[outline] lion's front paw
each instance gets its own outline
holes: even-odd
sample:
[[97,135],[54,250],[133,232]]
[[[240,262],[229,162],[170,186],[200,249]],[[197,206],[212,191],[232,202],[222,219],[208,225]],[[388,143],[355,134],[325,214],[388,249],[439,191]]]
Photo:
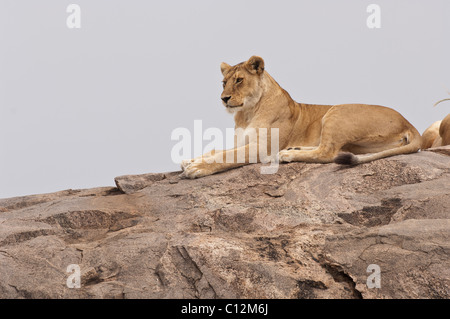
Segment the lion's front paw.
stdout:
[[185,167],[184,171],[181,175],[184,177],[192,179],[198,178],[213,174],[213,171],[208,167],[209,165],[205,163],[200,163],[192,162],[186,167]]
[[295,152],[298,150],[289,149],[287,150],[283,150],[278,153],[278,158],[279,162],[291,162],[295,160]]
[[194,160],[192,159],[184,159],[186,160],[182,160],[180,164],[182,170],[185,171],[186,168],[193,163]]

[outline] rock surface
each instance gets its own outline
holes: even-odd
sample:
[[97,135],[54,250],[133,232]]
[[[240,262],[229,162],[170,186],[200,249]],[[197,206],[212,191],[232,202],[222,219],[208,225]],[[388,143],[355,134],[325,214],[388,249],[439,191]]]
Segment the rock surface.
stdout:
[[[117,188],[110,187],[82,190],[69,190],[51,194],[27,196],[0,200],[0,298],[450,298],[450,167],[449,146],[437,150],[393,157],[350,168],[343,168],[335,164],[316,164],[294,163],[280,165],[278,174],[260,175],[260,163],[195,180],[180,179],[177,173],[116,177]],[[79,265],[81,274],[81,288],[68,288],[67,279],[73,274],[66,269],[71,264]],[[373,274],[367,269],[372,263],[380,267],[380,288],[368,288],[368,277]]]

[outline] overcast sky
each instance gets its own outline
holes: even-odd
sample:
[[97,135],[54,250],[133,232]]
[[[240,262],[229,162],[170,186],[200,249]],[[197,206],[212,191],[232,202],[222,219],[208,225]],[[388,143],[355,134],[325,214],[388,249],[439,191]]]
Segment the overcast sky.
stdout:
[[[193,128],[194,120],[202,120],[203,128],[216,127],[224,130],[234,126],[233,117],[225,111],[220,101],[221,83],[220,62],[224,61],[232,65],[244,61],[252,55],[260,55],[265,59],[266,69],[298,102],[328,104],[357,103],[378,104],[391,107],[398,111],[422,133],[429,125],[449,113],[450,103],[445,103],[433,108],[435,101],[449,97],[450,82],[450,0],[341,1],[282,1],[225,1],[203,0],[188,1],[62,0],[0,0],[0,198],[62,190],[114,185],[114,176],[178,170],[179,166],[171,160],[171,150],[177,141],[171,141],[171,132],[178,127]],[[68,29],[66,7],[73,2],[81,7],[81,29]],[[369,14],[365,11],[372,2],[381,7],[381,29],[368,29],[366,22]]]

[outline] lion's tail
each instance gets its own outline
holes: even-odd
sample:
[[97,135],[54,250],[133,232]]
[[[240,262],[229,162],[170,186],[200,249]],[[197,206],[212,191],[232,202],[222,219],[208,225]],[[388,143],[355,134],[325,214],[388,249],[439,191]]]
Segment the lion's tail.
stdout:
[[355,155],[353,153],[345,152],[340,153],[334,158],[334,162],[338,164],[345,165],[356,165],[373,161],[379,159],[391,156],[403,154],[413,153],[418,151],[421,147],[421,142],[422,140],[420,134],[416,131],[414,132],[410,132],[405,135],[407,140],[407,144],[394,148],[386,150],[376,153],[369,154]]

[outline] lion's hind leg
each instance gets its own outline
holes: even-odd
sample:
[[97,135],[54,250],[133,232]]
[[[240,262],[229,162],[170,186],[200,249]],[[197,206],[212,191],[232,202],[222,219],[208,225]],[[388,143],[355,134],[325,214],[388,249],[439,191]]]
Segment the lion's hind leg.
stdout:
[[319,147],[311,147],[298,149],[294,148],[283,150],[278,153],[278,158],[280,162],[296,162],[319,163],[332,163],[334,159],[338,154],[340,150],[329,146],[320,145]]
[[314,150],[318,148],[318,146],[311,147],[309,146],[298,146],[296,147],[290,147],[286,149],[289,150],[305,150],[309,151]]
[[[384,149],[377,152],[356,155],[352,153],[345,152],[338,154],[334,160],[335,164],[348,165],[356,165],[373,161],[379,159],[391,156],[412,153],[417,152],[420,148],[422,144],[422,140],[420,135],[415,129],[408,132],[401,134],[401,140],[397,139],[399,145]],[[387,140],[386,144],[389,145],[389,141]]]

